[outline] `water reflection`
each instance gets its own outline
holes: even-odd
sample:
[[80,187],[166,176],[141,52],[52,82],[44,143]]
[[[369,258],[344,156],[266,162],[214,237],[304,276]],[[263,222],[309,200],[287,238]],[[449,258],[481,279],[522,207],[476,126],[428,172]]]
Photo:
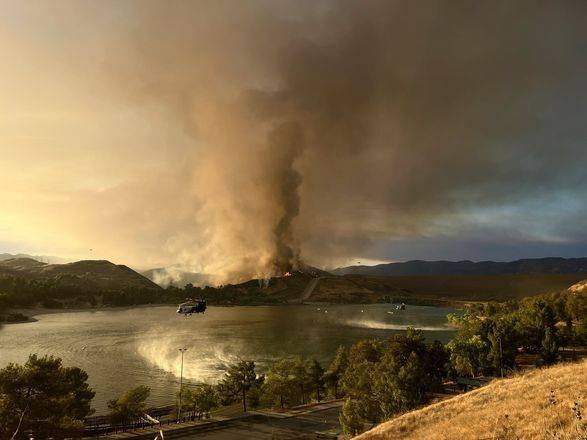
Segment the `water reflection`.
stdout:
[[5,326],[0,331],[0,367],[11,362],[24,362],[30,353],[53,354],[63,358],[65,365],[78,365],[88,372],[90,382],[96,392],[94,406],[100,413],[105,410],[107,400],[135,385],[149,385],[152,390],[151,404],[166,404],[172,402],[177,386],[180,363],[179,347],[188,347],[184,362],[184,375],[188,380],[213,382],[222,375],[228,364],[239,359],[253,359],[262,367],[281,356],[295,356],[314,357],[323,362],[329,362],[339,344],[351,344],[363,338],[384,338],[409,326],[422,327],[427,338],[448,341],[454,332],[447,326],[446,315],[454,310],[443,308],[409,306],[405,311],[394,311],[390,305],[342,305],[335,306],[215,307],[211,307],[205,314],[186,318],[176,314],[174,307],[154,307],[50,314],[37,316],[38,322]]

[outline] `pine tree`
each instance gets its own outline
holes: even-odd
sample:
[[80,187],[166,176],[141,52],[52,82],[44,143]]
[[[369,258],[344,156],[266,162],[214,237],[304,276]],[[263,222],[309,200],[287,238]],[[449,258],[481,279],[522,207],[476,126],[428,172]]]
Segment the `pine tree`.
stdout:
[[309,372],[310,382],[313,389],[315,393],[317,401],[320,402],[321,400],[321,393],[324,388],[324,369],[318,361],[314,359],[310,366]]
[[339,418],[343,431],[346,435],[355,436],[362,432],[364,424],[361,415],[361,410],[360,403],[350,398],[347,398],[344,403]]

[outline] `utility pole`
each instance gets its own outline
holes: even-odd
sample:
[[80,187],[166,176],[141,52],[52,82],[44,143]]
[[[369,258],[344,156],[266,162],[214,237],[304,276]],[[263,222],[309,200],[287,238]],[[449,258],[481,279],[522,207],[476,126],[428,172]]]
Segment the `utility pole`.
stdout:
[[177,419],[178,423],[181,418],[182,400],[183,380],[183,368],[184,354],[186,350],[187,352],[187,348],[183,347],[184,348],[178,348],[181,353],[181,360],[180,379],[180,383],[179,400],[178,411],[178,415]]

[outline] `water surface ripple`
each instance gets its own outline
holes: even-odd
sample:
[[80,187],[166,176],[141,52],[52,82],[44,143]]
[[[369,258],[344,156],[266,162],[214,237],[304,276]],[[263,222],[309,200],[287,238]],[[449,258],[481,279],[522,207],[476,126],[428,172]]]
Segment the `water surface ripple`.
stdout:
[[178,347],[187,347],[184,363],[184,378],[195,381],[214,381],[222,375],[227,365],[239,359],[253,359],[262,367],[281,356],[303,356],[329,362],[339,344],[350,344],[365,338],[383,338],[411,326],[423,329],[428,339],[438,339],[446,343],[452,336],[454,331],[447,327],[446,315],[454,310],[444,308],[409,306],[403,311],[395,311],[392,305],[371,305],[232,307],[210,307],[205,314],[186,318],[176,314],[174,307],[164,306],[46,314],[36,316],[37,322],[7,325],[0,329],[0,368],[11,362],[24,362],[30,353],[53,354],[62,358],[65,364],[79,366],[89,373],[89,381],[96,392],[94,403],[97,413],[103,413],[109,399],[136,385],[149,385],[152,390],[150,403],[156,405],[172,403],[177,390],[180,364]]

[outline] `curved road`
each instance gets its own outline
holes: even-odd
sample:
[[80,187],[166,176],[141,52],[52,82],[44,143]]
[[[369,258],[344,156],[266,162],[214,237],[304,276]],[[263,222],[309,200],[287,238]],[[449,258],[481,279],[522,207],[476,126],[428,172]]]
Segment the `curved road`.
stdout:
[[326,277],[317,277],[311,279],[304,290],[301,296],[298,300],[294,301],[293,302],[293,303],[298,304],[302,304],[308,299],[309,299],[312,294],[317,286],[319,281]]

